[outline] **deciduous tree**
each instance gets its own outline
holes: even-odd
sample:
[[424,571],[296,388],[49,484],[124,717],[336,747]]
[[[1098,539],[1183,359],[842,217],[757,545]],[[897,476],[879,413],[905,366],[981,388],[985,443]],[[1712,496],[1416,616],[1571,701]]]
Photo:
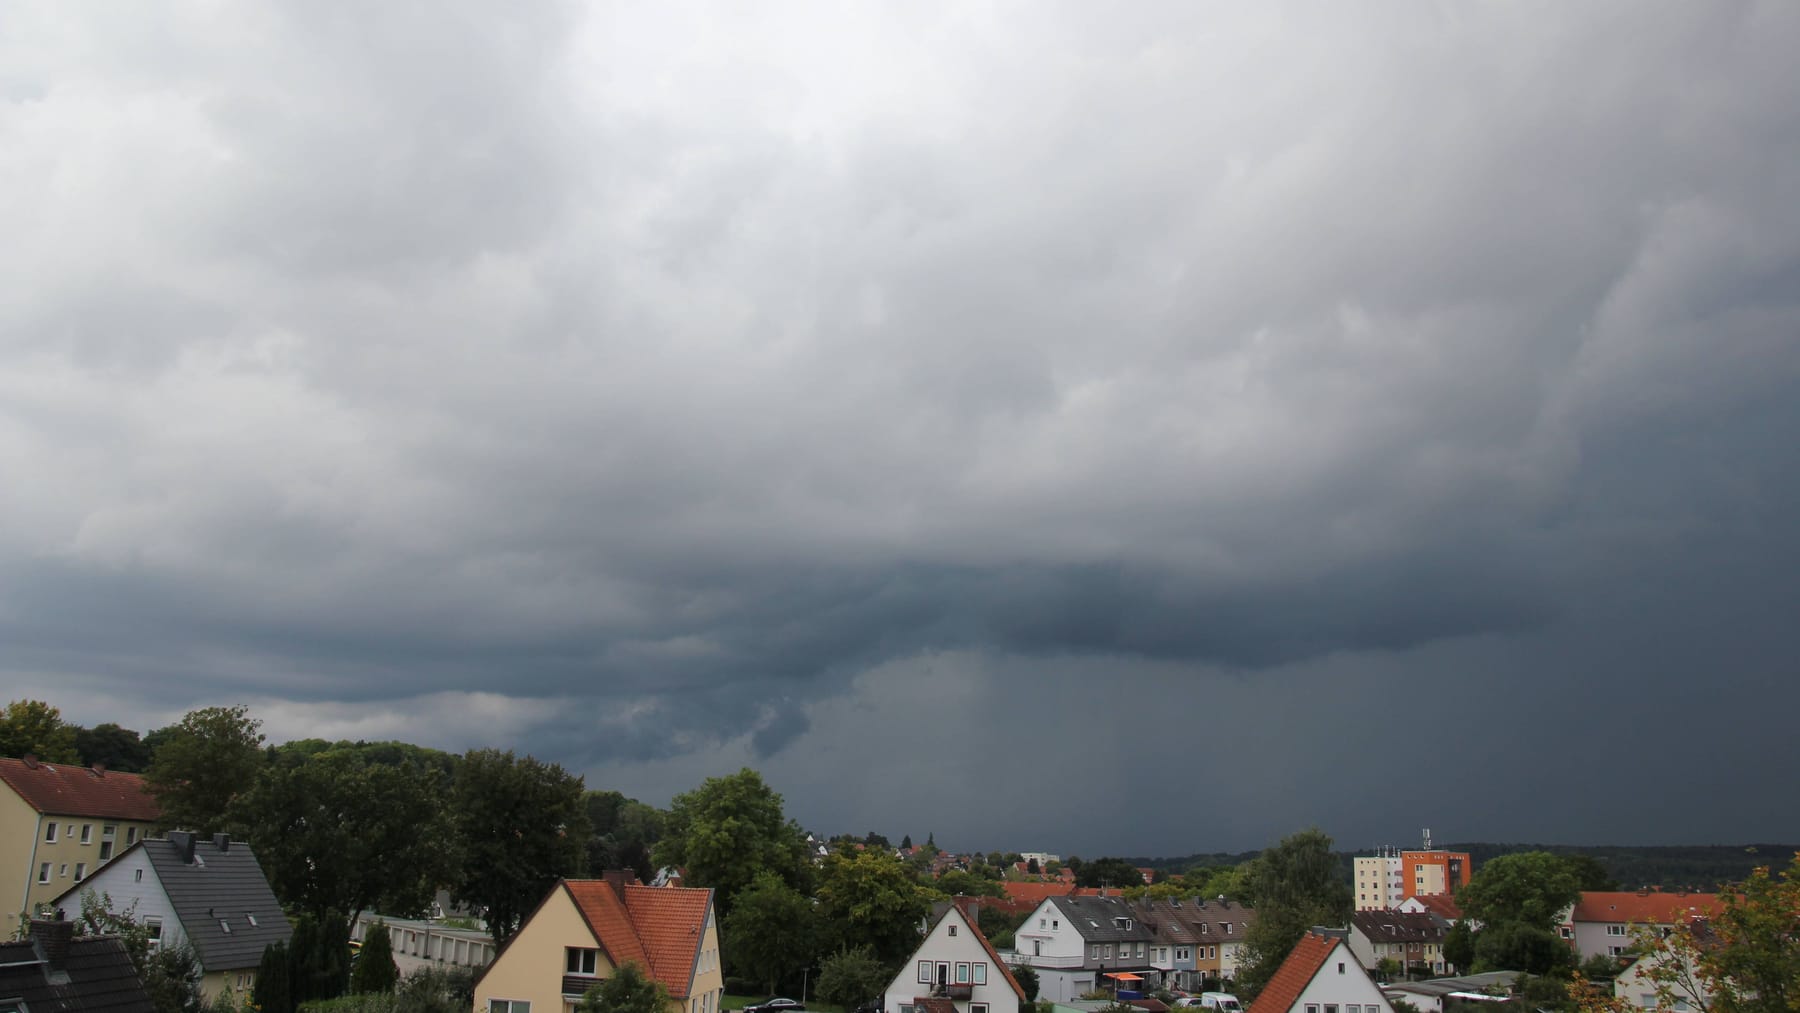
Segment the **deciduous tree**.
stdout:
[[249,716],[246,706],[204,708],[188,712],[168,733],[155,753],[146,776],[147,787],[157,798],[162,814],[160,823],[166,829],[187,829],[206,835],[228,829],[228,813],[235,800],[253,787],[264,760],[259,721]]
[[648,975],[634,960],[617,968],[602,982],[587,992],[576,1006],[578,1013],[665,1013],[670,1002],[667,989]]
[[842,948],[821,963],[817,989],[819,997],[827,1002],[851,1009],[882,995],[893,975],[892,968],[881,961],[869,946]]
[[1577,868],[1562,856],[1539,851],[1517,853],[1496,857],[1484,864],[1458,896],[1458,903],[1466,917],[1487,926],[1503,923],[1517,923],[1549,930],[1555,923],[1558,914],[1579,899],[1580,889]]
[[738,897],[736,905],[724,920],[724,951],[739,974],[765,984],[765,991],[773,995],[780,982],[807,965],[817,951],[818,918],[812,901],[793,889],[774,873],[765,869]]
[[559,877],[583,873],[590,830],[581,778],[531,757],[518,758],[511,751],[479,750],[466,754],[457,766],[452,795],[452,809],[460,862],[452,893],[481,912],[496,942],[504,942]]
[[245,826],[272,887],[285,904],[321,918],[342,918],[346,935],[358,911],[369,909],[405,916],[426,910],[436,891],[457,871],[451,851],[452,821],[443,803],[447,785],[440,769],[403,759],[397,764],[371,762],[367,750],[349,746],[312,753],[282,753],[259,774],[255,787],[233,808],[236,821]]
[[1272,976],[1307,930],[1314,925],[1343,925],[1351,910],[1351,888],[1332,849],[1332,838],[1315,828],[1289,836],[1254,859],[1244,873],[1244,886],[1254,898],[1257,916],[1245,936],[1246,962],[1236,979],[1238,988],[1254,996]]
[[746,767],[734,775],[707,779],[700,787],[673,798],[663,838],[652,851],[658,866],[684,866],[691,885],[713,888],[721,911],[728,915],[737,894],[751,884],[760,872],[773,872],[794,888],[804,890],[807,868],[803,830],[784,816],[782,797],[771,789],[757,772]]
[[76,728],[76,748],[82,765],[91,767],[102,764],[111,770],[140,773],[146,770],[150,761],[150,751],[137,732],[113,723],[102,723],[91,729]]
[[828,856],[821,869],[817,898],[831,937],[840,945],[849,947],[868,946],[883,961],[897,963],[916,947],[918,940],[917,927],[929,911],[931,894],[917,883],[901,862],[885,852],[865,851]]
[[77,764],[76,729],[62,721],[60,710],[42,701],[18,699],[0,710],[0,756],[21,757],[30,754],[45,762]]

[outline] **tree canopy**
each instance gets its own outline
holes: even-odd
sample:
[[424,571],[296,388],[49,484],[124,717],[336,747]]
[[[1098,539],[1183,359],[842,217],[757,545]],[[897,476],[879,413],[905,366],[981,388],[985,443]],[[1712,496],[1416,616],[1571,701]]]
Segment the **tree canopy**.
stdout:
[[691,885],[714,888],[721,912],[728,914],[737,894],[750,885],[762,871],[773,872],[792,887],[804,890],[808,864],[805,858],[804,832],[784,815],[782,797],[770,788],[757,772],[747,767],[732,775],[708,779],[695,789],[673,798],[663,836],[652,852],[657,866],[684,866]]
[[1243,886],[1254,898],[1257,916],[1245,936],[1246,961],[1237,978],[1238,988],[1253,995],[1269,980],[1308,929],[1315,925],[1343,925],[1348,919],[1352,903],[1351,888],[1332,849],[1332,839],[1316,827],[1289,836],[1251,861],[1243,874]]
[[883,963],[869,946],[841,948],[822,962],[817,987],[819,998],[850,1010],[882,995],[892,976],[889,966]]
[[832,939],[839,945],[850,947],[867,946],[883,961],[896,963],[907,956],[918,944],[917,926],[929,911],[931,894],[914,880],[903,863],[885,852],[867,850],[828,856],[820,870],[817,900]]
[[111,770],[140,773],[147,769],[151,759],[150,748],[136,731],[124,728],[115,723],[102,723],[91,729],[79,728],[75,729],[75,741],[80,764],[91,767],[102,765]]
[[1143,876],[1133,864],[1121,858],[1103,857],[1083,864],[1076,874],[1077,885],[1083,887],[1109,887],[1115,889],[1145,886]]
[[576,1005],[577,1013],[665,1013],[670,1001],[667,989],[647,974],[634,960],[617,968],[603,981],[589,990]]
[[165,829],[187,829],[206,835],[228,829],[228,812],[238,797],[252,788],[264,760],[259,720],[250,717],[245,706],[203,708],[191,711],[169,730],[156,750],[146,776],[147,787],[157,798],[162,813],[161,824]]
[[78,763],[79,759],[76,744],[76,729],[62,721],[60,710],[42,701],[18,699],[0,710],[0,756],[20,757],[30,754],[47,763]]
[[1456,899],[1466,917],[1488,926],[1504,923],[1517,923],[1548,930],[1555,924],[1558,914],[1579,899],[1581,871],[1563,856],[1539,851],[1498,856],[1483,865]]
[[452,792],[452,813],[460,855],[452,893],[481,912],[496,942],[504,942],[559,877],[580,875],[584,871],[590,827],[582,780],[557,765],[496,750],[474,750],[457,763]]
[[761,871],[751,885],[739,893],[736,904],[723,922],[723,949],[738,974],[763,984],[767,993],[773,994],[783,979],[807,966],[817,951],[818,917],[812,901],[792,888],[771,870]]

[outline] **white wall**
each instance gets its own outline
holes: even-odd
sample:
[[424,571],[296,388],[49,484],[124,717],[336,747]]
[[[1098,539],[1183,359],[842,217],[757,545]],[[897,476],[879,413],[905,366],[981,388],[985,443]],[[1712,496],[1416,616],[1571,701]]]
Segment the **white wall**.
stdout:
[[[1004,968],[991,956],[957,909],[953,908],[940,919],[890,984],[884,996],[884,1007],[887,1013],[900,1013],[903,1006],[911,1005],[915,997],[929,993],[934,986],[937,964],[949,964],[948,982],[958,984],[958,964],[970,965],[971,998],[954,1002],[960,1013],[968,1013],[972,1004],[987,1004],[988,1013],[1018,1013],[1018,997],[1006,979]],[[920,961],[931,964],[932,983],[918,981]],[[982,965],[986,983],[975,983],[975,965]]]
[[1041,970],[1047,968],[1078,968],[1084,964],[1086,957],[1086,943],[1051,900],[1044,900],[1015,933],[1015,949],[1021,961]]
[[1292,1009],[1296,1013],[1314,1013],[1306,1008],[1317,1004],[1321,1013],[1331,1013],[1323,1009],[1326,1004],[1338,1006],[1337,1013],[1346,1013],[1344,1005],[1355,1004],[1360,1007],[1378,1003],[1380,1013],[1392,1013],[1392,1008],[1383,994],[1361,967],[1347,945],[1340,941],[1316,975],[1303,991]]
[[[134,920],[141,924],[151,917],[160,918],[163,926],[162,941],[164,945],[178,945],[186,939],[172,906],[155,873],[145,849],[138,847],[115,858],[81,883],[81,890],[90,890],[111,900],[109,909],[118,914],[128,913],[135,902]],[[80,910],[80,891],[65,895],[59,905],[71,920],[78,918]]]

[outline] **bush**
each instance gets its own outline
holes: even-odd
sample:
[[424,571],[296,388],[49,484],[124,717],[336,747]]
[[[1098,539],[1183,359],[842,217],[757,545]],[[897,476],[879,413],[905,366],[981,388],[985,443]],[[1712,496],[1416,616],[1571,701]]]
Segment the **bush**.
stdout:
[[299,1013],[396,1013],[398,998],[392,994],[375,994],[371,993],[305,1001],[298,1006]]

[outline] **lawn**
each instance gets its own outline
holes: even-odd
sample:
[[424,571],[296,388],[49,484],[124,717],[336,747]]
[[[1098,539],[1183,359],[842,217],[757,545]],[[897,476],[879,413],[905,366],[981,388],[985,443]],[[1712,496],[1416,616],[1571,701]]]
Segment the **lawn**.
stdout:
[[[745,995],[722,995],[720,1007],[721,1013],[728,1013],[763,1001],[771,997],[762,995],[747,996]],[[847,1013],[846,1007],[822,1002],[813,997],[806,1000],[807,1013]],[[799,998],[796,993],[792,998]]]

